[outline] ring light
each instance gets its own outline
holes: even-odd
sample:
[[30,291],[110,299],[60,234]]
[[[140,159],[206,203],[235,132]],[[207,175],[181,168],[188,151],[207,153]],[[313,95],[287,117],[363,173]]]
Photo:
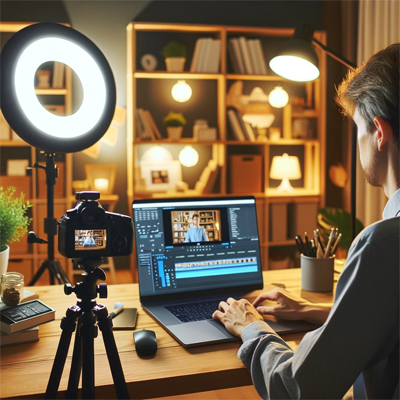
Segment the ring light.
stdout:
[[[6,44],[1,54],[1,105],[5,118],[16,133],[23,139],[30,144],[41,149],[54,152],[75,152],[83,150],[91,146],[99,140],[107,130],[112,120],[115,110],[116,92],[114,78],[110,67],[105,57],[93,42],[75,30],[66,26],[50,23],[41,23],[27,27],[13,35]],[[80,80],[83,88],[83,102],[78,111],[69,116],[57,116],[46,110],[40,103],[35,93],[34,82],[35,75],[39,65],[49,61],[55,61],[66,64],[76,73]]]

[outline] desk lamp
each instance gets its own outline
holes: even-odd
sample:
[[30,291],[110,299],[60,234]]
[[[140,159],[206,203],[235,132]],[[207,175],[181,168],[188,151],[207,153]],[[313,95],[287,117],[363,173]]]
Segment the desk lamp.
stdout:
[[[316,45],[331,57],[338,61],[350,69],[355,69],[356,65],[328,47],[313,37],[314,30],[311,25],[305,24],[296,27],[293,37],[288,40],[271,60],[269,64],[272,70],[277,74],[292,81],[305,82],[315,80],[319,75],[319,62],[318,57],[311,43]],[[352,135],[351,152],[351,216],[352,214],[351,227],[352,237],[355,238],[356,234],[356,170],[357,148],[357,131],[353,125]]]
[[289,181],[291,179],[300,179],[302,175],[301,173],[299,161],[298,157],[294,156],[289,156],[286,152],[281,156],[277,156],[273,157],[271,167],[270,174],[270,178],[275,179],[282,179],[281,183],[277,189],[282,192],[286,191],[290,192],[293,191],[293,188]]

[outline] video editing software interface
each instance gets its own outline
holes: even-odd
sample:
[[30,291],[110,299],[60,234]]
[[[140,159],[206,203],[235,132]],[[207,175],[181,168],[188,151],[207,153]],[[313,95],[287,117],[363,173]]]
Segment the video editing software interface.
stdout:
[[195,291],[207,289],[251,285],[260,281],[262,272],[255,202],[252,198],[241,199],[172,201],[141,203],[133,202],[133,207],[140,290],[142,296]]

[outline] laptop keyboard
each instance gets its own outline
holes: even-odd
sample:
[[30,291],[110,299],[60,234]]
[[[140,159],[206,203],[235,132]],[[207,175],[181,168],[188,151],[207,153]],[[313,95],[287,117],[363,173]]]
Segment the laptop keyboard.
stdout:
[[183,323],[188,322],[200,321],[204,320],[208,320],[212,319],[212,315],[218,308],[219,304],[221,300],[213,300],[209,301],[199,302],[194,303],[178,305],[166,306],[164,307]]

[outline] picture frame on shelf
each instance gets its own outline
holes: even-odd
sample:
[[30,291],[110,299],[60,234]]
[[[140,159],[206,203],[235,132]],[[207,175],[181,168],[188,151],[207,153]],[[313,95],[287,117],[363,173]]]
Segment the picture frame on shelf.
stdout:
[[7,176],[26,176],[26,171],[29,166],[29,160],[27,159],[8,159],[7,162]]
[[182,171],[180,162],[177,160],[171,160],[170,162],[164,163],[151,163],[141,162],[140,165],[141,175],[144,180],[146,190],[154,192],[161,192],[171,190],[175,190],[177,183],[182,180]]
[[116,164],[85,164],[85,168],[86,178],[89,184],[90,189],[99,192],[103,195],[109,195],[113,194],[114,190],[115,181],[116,175]]

